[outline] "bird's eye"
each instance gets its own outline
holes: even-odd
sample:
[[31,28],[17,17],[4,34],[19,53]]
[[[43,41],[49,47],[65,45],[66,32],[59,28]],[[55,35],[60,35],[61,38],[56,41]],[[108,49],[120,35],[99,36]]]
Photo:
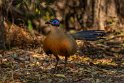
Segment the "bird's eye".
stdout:
[[56,24],[58,22],[55,21],[52,23]]

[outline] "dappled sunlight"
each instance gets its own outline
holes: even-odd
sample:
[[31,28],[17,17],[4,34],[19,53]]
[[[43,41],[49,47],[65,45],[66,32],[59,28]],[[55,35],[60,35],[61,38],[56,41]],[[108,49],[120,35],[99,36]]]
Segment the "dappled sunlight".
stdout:
[[124,0],[0,0],[0,26],[1,24],[0,34],[0,83],[123,83],[124,81],[124,10]]
[[[95,41],[86,41],[78,40],[76,41],[78,45],[78,50],[74,55],[69,57],[68,60],[66,71],[67,72],[63,72],[64,70],[64,58],[63,56],[59,56],[60,58],[59,64],[58,64],[56,73],[54,75],[53,72],[55,67],[56,59],[53,55],[49,55],[49,56],[45,54],[42,48],[42,45],[40,45],[34,48],[28,47],[30,48],[19,49],[18,47],[10,49],[11,50],[1,51],[0,61],[0,64],[2,71],[0,71],[1,75],[0,79],[6,78],[4,79],[8,80],[6,79],[11,79],[15,81],[18,81],[19,78],[21,82],[30,82],[32,81],[37,82],[41,81],[42,82],[56,81],[69,82],[69,81],[73,82],[77,82],[81,80],[82,82],[86,81],[87,82],[99,81],[106,82],[114,80],[119,80],[123,78],[124,77],[123,72],[124,64],[123,53],[124,47],[123,42],[124,42],[123,38],[123,34],[117,34],[111,33],[111,37],[110,35],[106,36],[106,39]],[[107,80],[109,81],[105,81],[105,79]],[[36,40],[39,41],[41,40]]]
[[[36,80],[50,81],[48,80],[53,79],[57,81],[64,81],[64,79],[67,83],[70,80],[74,82],[74,81],[78,81],[82,79],[84,79],[81,81],[93,81],[95,77],[96,78],[100,80],[104,80],[104,77],[106,77],[106,80],[111,78],[112,79],[120,79],[123,77],[124,77],[122,72],[124,71],[123,69],[119,69],[118,71],[118,66],[114,60],[110,57],[109,58],[97,59],[93,59],[85,55],[83,55],[75,54],[75,55],[70,57],[68,61],[66,73],[63,73],[64,61],[64,57],[61,57],[60,55],[60,62],[57,68],[58,68],[57,72],[59,73],[55,74],[52,74],[53,69],[54,71],[54,66],[56,61],[54,56],[53,55],[49,56],[47,56],[44,52],[43,53],[41,48],[34,49],[29,50],[25,51],[27,50],[17,49],[18,48],[8,51],[4,51],[3,55],[1,57],[1,67],[3,71],[1,71],[1,75],[7,79],[14,79],[12,80],[20,79],[24,82],[25,79],[28,82]],[[13,77],[8,77],[9,75],[13,75]],[[88,79],[84,78],[86,77],[90,78]],[[41,52],[39,55],[39,51]],[[120,67],[124,67],[124,66],[122,66]],[[113,76],[113,78],[110,77]],[[9,73],[10,72],[12,73]]]

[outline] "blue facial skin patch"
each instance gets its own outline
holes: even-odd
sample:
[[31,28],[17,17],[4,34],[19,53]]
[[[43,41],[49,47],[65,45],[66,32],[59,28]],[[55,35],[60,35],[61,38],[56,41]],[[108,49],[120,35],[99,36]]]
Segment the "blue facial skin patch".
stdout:
[[53,19],[49,22],[51,22],[51,25],[55,26],[59,26],[60,25],[60,21],[57,19]]

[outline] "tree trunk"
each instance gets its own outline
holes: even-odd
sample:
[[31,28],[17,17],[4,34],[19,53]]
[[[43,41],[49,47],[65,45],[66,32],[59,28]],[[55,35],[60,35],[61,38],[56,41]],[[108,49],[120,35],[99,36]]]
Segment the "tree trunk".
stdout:
[[0,32],[0,49],[5,49],[5,41],[6,37],[5,39],[5,33],[4,20],[3,12],[2,5],[2,0],[0,2],[0,29],[1,27]]
[[[66,17],[64,18],[65,20],[65,24],[67,27],[68,28],[70,27],[81,28],[83,29],[89,27],[87,28],[93,29],[97,29],[104,30],[105,28],[106,27],[113,23],[114,24],[119,24],[117,23],[123,24],[124,14],[123,12],[124,8],[124,1],[120,0],[73,0],[69,1],[65,0],[61,1],[62,0],[57,0],[59,1],[52,5],[56,6],[54,8],[56,9],[57,15],[56,13],[57,18],[63,17],[61,18]],[[72,22],[70,22],[70,20],[72,17],[74,21]],[[61,3],[63,4],[60,4]]]

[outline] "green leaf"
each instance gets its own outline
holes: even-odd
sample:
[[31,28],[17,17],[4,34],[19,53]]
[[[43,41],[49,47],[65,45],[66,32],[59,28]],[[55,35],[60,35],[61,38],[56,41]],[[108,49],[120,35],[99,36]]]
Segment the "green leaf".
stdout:
[[28,27],[29,31],[32,31],[33,28],[31,20],[28,20]]
[[37,14],[41,14],[40,10],[39,10],[37,7],[35,11]]

